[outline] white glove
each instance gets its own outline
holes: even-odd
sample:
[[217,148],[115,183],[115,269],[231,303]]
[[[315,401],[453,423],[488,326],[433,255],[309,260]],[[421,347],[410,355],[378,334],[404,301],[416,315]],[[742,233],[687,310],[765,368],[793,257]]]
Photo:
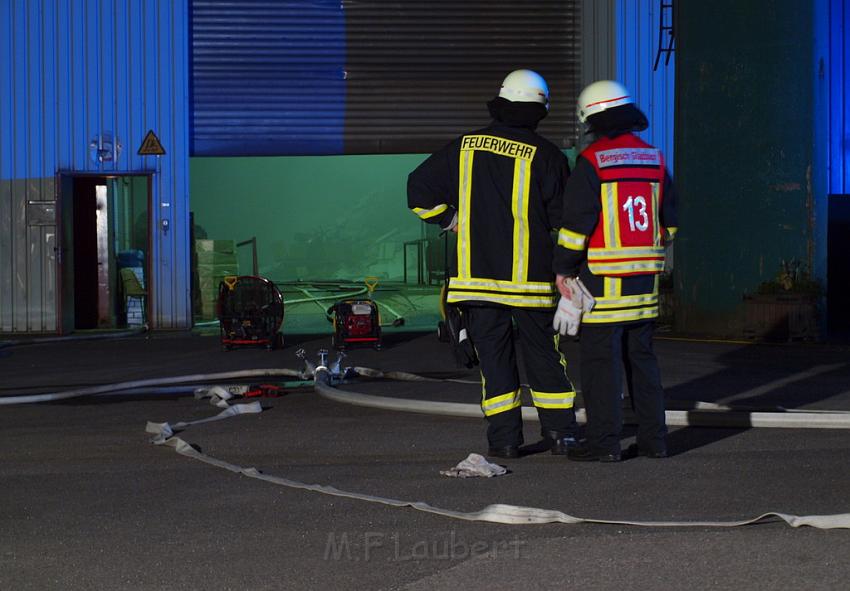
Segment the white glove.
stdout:
[[566,278],[565,284],[569,291],[570,297],[561,296],[553,321],[553,328],[562,335],[575,336],[578,332],[583,314],[591,311],[595,305],[595,299],[583,283],[577,278]]
[[576,306],[571,299],[561,296],[559,303],[553,319],[553,328],[562,335],[566,335],[575,336],[578,332],[582,314],[582,309]]
[[584,314],[591,311],[595,305],[595,299],[580,279],[576,277],[577,278],[567,278],[566,283],[570,290],[572,295],[572,301],[575,307],[580,308]]

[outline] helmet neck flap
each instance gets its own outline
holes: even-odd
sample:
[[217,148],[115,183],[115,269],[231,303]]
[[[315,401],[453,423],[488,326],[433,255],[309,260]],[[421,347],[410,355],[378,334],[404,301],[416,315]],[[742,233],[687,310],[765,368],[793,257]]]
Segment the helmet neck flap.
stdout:
[[545,106],[539,103],[527,102],[513,102],[501,97],[495,97],[487,103],[488,110],[492,118],[499,122],[512,127],[519,127],[534,130],[542,119],[546,117],[548,111]]

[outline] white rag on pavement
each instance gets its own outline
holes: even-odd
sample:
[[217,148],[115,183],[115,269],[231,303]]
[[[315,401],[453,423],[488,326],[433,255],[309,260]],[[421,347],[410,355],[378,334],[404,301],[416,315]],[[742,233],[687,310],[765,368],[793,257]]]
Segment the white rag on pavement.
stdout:
[[506,468],[502,466],[488,462],[483,456],[472,452],[468,457],[449,470],[441,470],[440,474],[451,477],[467,478],[474,477],[490,477],[503,475],[507,472]]

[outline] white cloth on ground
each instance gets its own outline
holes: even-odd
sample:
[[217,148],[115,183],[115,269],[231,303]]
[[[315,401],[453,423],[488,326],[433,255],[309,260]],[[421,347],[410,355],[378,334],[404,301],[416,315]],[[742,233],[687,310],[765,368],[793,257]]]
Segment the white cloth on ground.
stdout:
[[472,477],[490,477],[502,475],[506,473],[507,469],[502,466],[488,462],[483,456],[472,452],[468,457],[449,470],[441,470],[439,474],[451,477],[467,478]]

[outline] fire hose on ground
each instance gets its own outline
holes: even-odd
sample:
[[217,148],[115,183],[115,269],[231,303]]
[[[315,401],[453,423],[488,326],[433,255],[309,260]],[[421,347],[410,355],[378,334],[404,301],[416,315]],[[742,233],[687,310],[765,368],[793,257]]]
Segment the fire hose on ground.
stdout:
[[[690,402],[691,408],[687,410],[666,410],[668,426],[791,428],[850,429],[850,411],[748,408],[704,402]],[[324,366],[317,367],[307,362],[304,370],[273,368],[156,378],[107,384],[51,393],[11,396],[0,396],[0,406],[7,405],[50,402],[91,395],[152,393],[151,388],[167,388],[163,392],[174,393],[173,386],[180,385],[195,386],[222,383],[227,381],[285,377],[309,380],[319,375],[319,369],[329,370]],[[341,390],[327,385],[317,378],[314,385],[315,391],[324,397],[337,402],[386,410],[449,416],[481,418],[481,410],[479,404],[434,401],[378,396]],[[447,378],[430,378],[403,371],[386,371],[356,366],[350,369],[356,376],[399,381],[477,383],[473,381]],[[522,416],[525,421],[537,421],[536,410],[532,407],[523,407]],[[584,411],[579,409],[576,414],[580,423],[585,421]]]
[[[461,520],[521,525],[561,523],[566,524],[592,523],[652,527],[739,527],[771,519],[779,519],[794,527],[808,526],[821,529],[850,528],[850,514],[800,516],[776,512],[768,512],[750,519],[735,521],[646,521],[614,520],[577,517],[555,510],[492,503],[479,511],[465,512],[440,508],[421,501],[408,501],[340,490],[330,486],[304,483],[266,474],[253,467],[241,467],[204,454],[174,434],[191,426],[243,414],[262,413],[261,405],[255,401],[247,404],[227,405],[218,415],[195,421],[171,424],[149,422],[145,430],[155,435],[153,443],[172,447],[178,454],[248,477],[287,487],[421,511]],[[0,405],[55,401],[89,395],[138,392],[142,389],[172,388],[177,384],[221,383],[227,380],[280,377],[308,378],[307,372],[288,369],[260,369],[131,381],[53,393],[5,397],[0,398]],[[382,397],[343,391],[333,386],[341,378],[322,364],[312,370],[315,392],[332,401],[388,410],[481,418],[479,405]],[[834,412],[769,413],[748,411],[747,427],[826,428],[839,429],[850,428],[850,413]],[[445,381],[402,372],[384,372],[368,368],[352,368],[355,373],[366,377],[412,381]],[[688,414],[680,411],[668,411],[668,423],[672,425],[687,424]],[[741,426],[739,420],[697,421],[700,426]],[[734,410],[705,410],[700,414],[722,418]],[[524,420],[537,420],[533,408],[523,408]],[[784,421],[768,415],[785,416]]]

